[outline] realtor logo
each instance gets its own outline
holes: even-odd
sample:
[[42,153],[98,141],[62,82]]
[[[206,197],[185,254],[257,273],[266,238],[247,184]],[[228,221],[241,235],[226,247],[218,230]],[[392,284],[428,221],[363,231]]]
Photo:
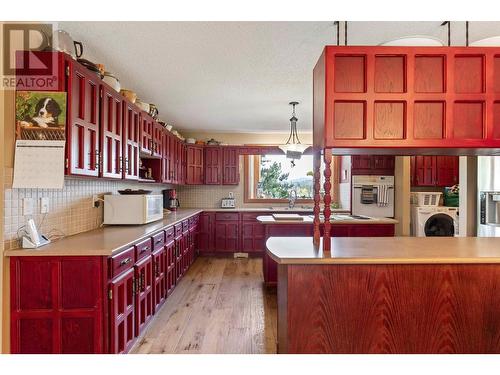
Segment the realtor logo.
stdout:
[[[40,80],[48,79],[50,77],[53,81],[54,75],[53,54],[49,53],[39,54],[38,51],[50,50],[52,42],[52,34],[53,24],[29,23],[7,23],[3,25],[3,52],[2,61],[3,59],[2,84],[3,88],[10,88],[14,89],[21,79],[39,80],[39,84],[35,85],[40,87]],[[25,88],[30,85],[24,84]]]

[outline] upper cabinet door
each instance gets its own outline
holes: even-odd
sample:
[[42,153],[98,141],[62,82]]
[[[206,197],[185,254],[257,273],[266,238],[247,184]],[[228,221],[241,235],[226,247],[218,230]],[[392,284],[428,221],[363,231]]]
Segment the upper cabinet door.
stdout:
[[165,131],[164,127],[155,121],[153,119],[153,127],[152,148],[152,155],[157,158],[161,158],[163,155],[163,132]]
[[140,152],[146,155],[152,155],[153,151],[153,128],[154,122],[153,118],[146,113],[141,111],[140,118],[141,125],[140,128]]
[[122,142],[123,138],[122,105],[122,98],[115,90],[104,84],[100,86],[101,93],[100,110],[101,121],[100,132],[101,136],[100,143],[101,156],[100,175],[101,177],[122,179],[123,156],[123,146]]
[[99,89],[100,79],[86,68],[75,62],[67,60],[69,80],[68,78],[68,110],[67,108],[68,120],[67,133],[68,173],[74,175],[99,176],[99,162],[100,158],[99,151]]
[[166,131],[162,135],[163,148],[162,163],[162,179],[163,183],[171,183],[171,174],[170,169],[171,157],[170,136],[170,132]]
[[203,160],[204,152],[203,147],[199,146],[188,145],[186,148],[187,157],[186,164],[186,179],[185,183],[193,185],[199,184],[203,184]]
[[414,186],[436,186],[436,156],[414,156],[414,168],[415,174],[414,181]]
[[238,185],[240,180],[239,167],[239,152],[237,148],[223,147],[223,178],[222,183],[225,185]]
[[205,148],[205,159],[204,157],[205,165],[205,184],[217,185],[222,183],[222,175],[221,171],[222,167],[222,151],[221,147],[210,146]]
[[127,100],[123,100],[123,130],[124,136],[123,167],[122,166],[124,179],[137,180],[139,177],[139,159],[140,125],[140,113],[138,108],[133,104]]
[[459,168],[459,156],[437,156],[436,159],[436,167],[437,185],[445,187],[446,186],[452,186],[458,184]]

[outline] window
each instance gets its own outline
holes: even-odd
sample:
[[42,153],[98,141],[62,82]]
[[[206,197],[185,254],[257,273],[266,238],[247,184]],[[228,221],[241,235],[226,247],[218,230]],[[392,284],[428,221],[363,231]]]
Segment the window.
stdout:
[[245,157],[245,188],[246,192],[245,197],[246,202],[279,202],[288,201],[289,194],[291,190],[296,190],[298,199],[304,202],[313,201],[313,155],[304,155],[298,160],[287,159],[285,155],[279,155],[269,154],[267,155],[249,155]]

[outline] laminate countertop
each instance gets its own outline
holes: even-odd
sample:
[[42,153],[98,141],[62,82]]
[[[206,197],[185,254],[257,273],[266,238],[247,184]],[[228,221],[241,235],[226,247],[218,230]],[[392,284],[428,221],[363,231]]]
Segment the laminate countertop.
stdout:
[[[313,208],[311,207],[297,206],[291,209],[286,206],[281,207],[277,206],[271,207],[251,207],[229,208],[203,208],[200,210],[207,212],[266,212],[270,213],[275,212],[288,212],[292,213],[297,212],[308,212],[313,213]],[[340,209],[332,209],[332,213],[350,213],[350,210]]]
[[314,248],[312,237],[271,237],[266,242],[267,252],[272,259],[280,264],[407,264],[486,263],[500,263],[500,238],[484,237],[343,237],[331,238],[331,254],[323,254],[321,243],[318,250]]
[[108,225],[98,229],[66,237],[39,248],[37,249],[23,249],[9,250],[4,252],[5,256],[109,256],[119,252],[139,241],[148,237],[165,228],[176,224],[190,217],[203,211],[199,209],[180,209],[175,212],[165,214],[164,219],[151,223],[143,225]]
[[[389,218],[379,218],[361,219],[353,218],[348,215],[341,215],[333,214],[330,220],[331,225],[350,224],[396,224],[399,222],[397,220]],[[256,217],[258,221],[264,224],[288,224],[286,225],[295,224],[313,224],[313,215],[301,215],[302,220],[283,220],[281,219],[277,220],[271,215],[265,215]],[[325,220],[321,220],[322,224]]]

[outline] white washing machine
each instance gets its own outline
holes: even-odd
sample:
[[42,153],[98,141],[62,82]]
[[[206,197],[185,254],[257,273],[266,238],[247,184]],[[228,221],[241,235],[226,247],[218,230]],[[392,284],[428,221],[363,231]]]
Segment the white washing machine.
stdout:
[[412,205],[412,214],[411,221],[412,235],[418,237],[444,236],[453,237],[459,236],[459,214],[458,207],[432,206],[416,206]]

